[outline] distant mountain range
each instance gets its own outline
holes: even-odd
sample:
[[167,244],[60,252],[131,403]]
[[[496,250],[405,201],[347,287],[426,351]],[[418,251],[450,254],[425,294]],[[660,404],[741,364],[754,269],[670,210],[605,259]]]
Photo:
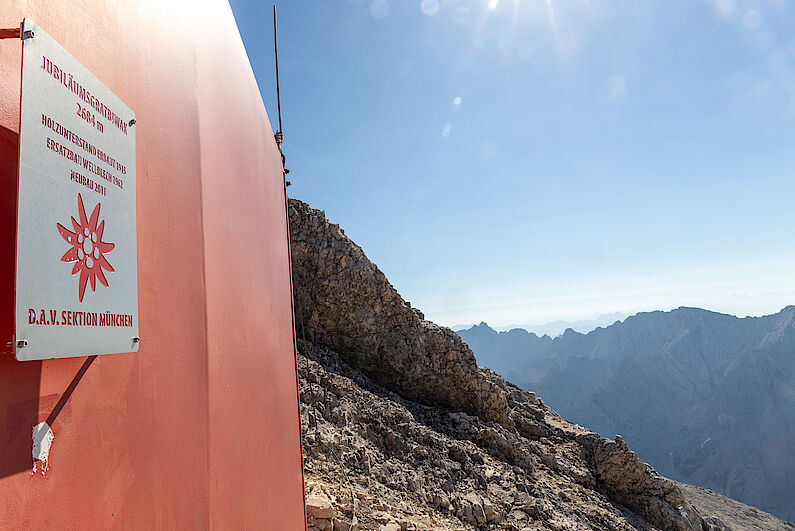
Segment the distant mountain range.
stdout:
[[609,438],[620,433],[641,458],[653,465],[660,473],[677,480],[706,487],[789,520],[795,519],[795,306],[788,306],[775,315],[741,318],[694,308],[681,308],[668,312],[642,313],[584,335],[571,330],[554,339],[519,330],[497,332],[484,323],[458,332],[473,350],[479,362],[525,388],[534,391],[563,416]]
[[[590,319],[574,321],[566,321],[560,320],[538,325],[513,324],[502,327],[495,326],[493,330],[500,331],[508,331],[514,329],[521,329],[539,336],[548,335],[553,338],[563,334],[569,328],[577,332],[583,333],[587,333],[599,327],[605,327],[625,319],[629,315],[618,312],[607,314],[603,314],[594,319]],[[474,325],[470,324],[468,325],[456,325],[451,328],[456,332],[467,329]]]
[[321,212],[291,198],[288,205],[296,323],[301,323],[297,362],[306,493],[307,531],[338,529],[429,529],[440,531],[500,529],[736,531],[754,529],[795,531],[795,527],[761,511],[703,489],[662,478],[619,437],[609,440],[562,418],[534,394],[522,391],[490,370],[477,365],[474,354],[454,332],[424,319],[423,313],[406,302],[364,252]]

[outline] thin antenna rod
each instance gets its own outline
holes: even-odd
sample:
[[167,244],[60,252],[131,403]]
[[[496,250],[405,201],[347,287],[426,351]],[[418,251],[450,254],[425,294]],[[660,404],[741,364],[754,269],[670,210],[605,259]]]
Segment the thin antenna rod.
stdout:
[[276,82],[277,96],[277,103],[278,115],[279,129],[275,136],[278,144],[281,144],[283,136],[282,133],[282,123],[280,103],[279,69],[277,39],[277,22],[276,7],[274,4],[273,9],[273,18],[274,40]]

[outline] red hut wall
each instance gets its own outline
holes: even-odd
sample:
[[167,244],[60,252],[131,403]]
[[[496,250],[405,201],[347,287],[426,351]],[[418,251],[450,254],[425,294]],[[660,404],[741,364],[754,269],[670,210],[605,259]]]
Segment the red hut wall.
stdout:
[[[139,353],[99,356],[78,379],[86,358],[17,363],[11,354],[0,356],[0,528],[197,528],[300,529],[304,527],[303,494],[284,190],[280,159],[262,101],[229,6],[224,1],[190,2],[67,0],[34,3],[4,0],[0,27],[16,27],[24,17],[32,18],[136,112],[138,272],[141,347]],[[0,40],[0,218],[8,225],[9,182],[16,177],[21,41]],[[31,474],[31,427],[50,416],[54,435],[47,474]],[[12,305],[14,288],[0,277],[0,305]],[[61,399],[72,381],[77,382],[67,402]],[[0,241],[8,257],[7,231]]]

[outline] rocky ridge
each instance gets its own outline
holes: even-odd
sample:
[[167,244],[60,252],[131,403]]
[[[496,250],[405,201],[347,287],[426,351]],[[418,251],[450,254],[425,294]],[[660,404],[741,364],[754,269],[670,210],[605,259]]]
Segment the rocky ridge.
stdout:
[[347,363],[366,374],[376,382],[418,402],[451,407],[510,427],[505,396],[493,384],[481,376],[473,353],[453,331],[425,320],[422,313],[403,300],[381,271],[368,259],[360,247],[346,237],[340,227],[327,221],[324,213],[296,200],[290,200],[291,245],[297,320],[299,331],[303,328],[312,341],[342,353]]
[[429,322],[400,297],[381,272],[337,225],[327,222],[324,213],[294,199],[289,202],[296,316],[299,336],[299,369],[308,499],[334,502],[330,519],[308,512],[313,529],[546,529],[732,529],[720,516],[701,512],[688,500],[678,485],[662,477],[633,453],[619,436],[612,441],[562,419],[531,392],[525,392],[477,364],[471,350],[451,331]]
[[674,480],[705,487],[788,520],[795,520],[795,351],[795,305],[768,316],[740,318],[696,308],[680,308],[670,311],[641,313],[616,324],[583,335],[572,331],[554,339],[535,336],[519,329],[498,333],[484,324],[458,332],[475,353],[479,362],[499,372],[521,387],[535,391],[560,414],[609,438],[620,433],[636,452],[662,474]]

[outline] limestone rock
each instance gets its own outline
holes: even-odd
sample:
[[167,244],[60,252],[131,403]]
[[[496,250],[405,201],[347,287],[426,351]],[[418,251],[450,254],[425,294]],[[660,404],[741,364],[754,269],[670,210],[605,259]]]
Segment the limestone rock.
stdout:
[[306,500],[306,508],[307,514],[312,516],[316,519],[332,519],[334,515],[334,510],[330,501],[326,498],[322,496],[308,496]]
[[291,198],[289,208],[296,316],[299,333],[304,330],[309,340],[338,352],[343,360],[381,385],[406,397],[428,405],[440,405],[456,411],[464,411],[505,425],[510,424],[504,394],[480,377],[474,354],[453,331],[425,320],[422,315],[403,300],[381,271],[368,259],[360,247],[351,241],[337,225],[329,223],[322,211],[314,210],[304,203]]
[[298,365],[305,467],[309,488],[307,500],[308,525],[342,528],[343,513],[360,530],[377,530],[385,526],[405,530],[515,529],[706,530],[732,526],[720,511],[710,509],[710,520],[703,518],[678,485],[657,474],[653,468],[640,460],[621,438],[611,441],[561,418],[536,395],[524,391],[476,363],[471,351],[455,334],[428,321],[400,297],[382,274],[336,225],[328,223],[323,213],[291,199],[289,206],[298,335]]

